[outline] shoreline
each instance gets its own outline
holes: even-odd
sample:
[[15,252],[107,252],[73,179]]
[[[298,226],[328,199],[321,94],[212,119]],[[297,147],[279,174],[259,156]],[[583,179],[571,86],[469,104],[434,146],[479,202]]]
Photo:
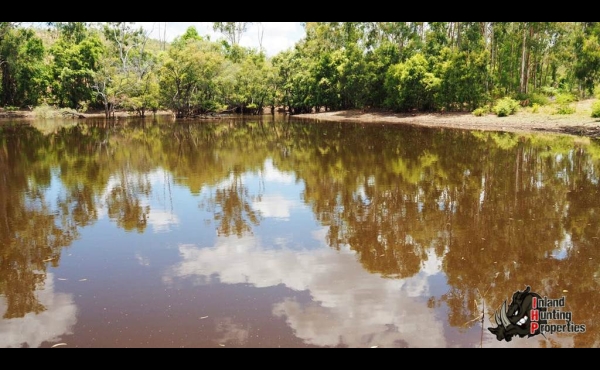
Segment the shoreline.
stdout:
[[[401,124],[421,127],[487,131],[525,133],[547,133],[584,136],[595,138],[600,138],[600,118],[591,118],[591,110],[592,104],[599,99],[585,99],[572,104],[575,109],[575,113],[569,114],[555,114],[553,106],[544,106],[537,112],[533,112],[531,108],[522,108],[514,114],[506,117],[499,117],[494,114],[488,114],[481,116],[476,116],[468,112],[454,113],[397,113],[381,110],[364,111],[360,110],[348,110],[289,115],[288,118],[319,122],[353,122],[367,124]],[[36,119],[34,112],[25,110],[8,112],[0,110],[0,125],[4,119],[20,119],[31,120]],[[80,113],[78,117],[69,117],[73,119],[105,118],[104,112],[91,112],[89,113]],[[126,111],[117,111],[114,118],[132,118],[139,117]],[[168,111],[158,111],[156,115],[173,115]],[[153,116],[151,112],[146,118]]]
[[595,137],[600,137],[600,118],[591,118],[591,105],[598,99],[587,99],[573,104],[576,110],[574,114],[553,114],[549,106],[539,112],[533,113],[530,108],[524,108],[512,115],[504,117],[499,117],[494,114],[489,114],[481,116],[475,116],[469,112],[461,113],[395,113],[387,111],[366,111],[356,110],[334,111],[294,115],[290,117],[321,122],[353,122],[369,124],[402,124],[422,127],[488,131],[531,133],[548,133]]

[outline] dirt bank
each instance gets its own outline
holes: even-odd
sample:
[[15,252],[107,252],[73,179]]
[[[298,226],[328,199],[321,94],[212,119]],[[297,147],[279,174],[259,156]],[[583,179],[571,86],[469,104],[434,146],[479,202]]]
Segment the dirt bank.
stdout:
[[[5,118],[16,118],[29,120],[30,119],[37,119],[36,115],[34,111],[28,110],[7,111],[0,108],[0,119]],[[77,116],[71,115],[65,115],[64,118],[82,119],[89,118],[98,118],[102,119],[106,117],[104,111],[93,111],[95,112],[77,113]],[[126,111],[116,111],[114,115],[116,117],[122,118],[129,117],[140,117],[134,113]],[[168,115],[172,116],[172,113],[168,111],[158,111],[155,115]],[[151,112],[147,112],[145,117],[151,117],[155,114]]]
[[587,99],[572,104],[576,112],[572,114],[555,114],[556,106],[541,107],[537,113],[530,108],[523,108],[515,114],[507,117],[499,117],[493,114],[481,116],[475,116],[470,113],[403,114],[382,111],[364,112],[359,110],[327,112],[296,115],[292,117],[322,121],[349,122],[399,124],[405,124],[429,127],[438,127],[475,130],[518,132],[544,132],[570,134],[583,136],[600,137],[600,118],[591,118],[591,106],[597,99]]
[[[600,118],[591,118],[591,105],[598,99],[587,99],[571,104],[576,113],[570,114],[556,114],[556,106],[543,106],[536,113],[529,107],[520,109],[516,114],[506,117],[499,117],[493,114],[481,116],[475,116],[470,113],[438,113],[402,114],[385,111],[370,111],[364,112],[360,110],[339,111],[293,115],[296,118],[319,121],[351,122],[397,124],[404,124],[420,126],[474,130],[518,132],[539,132],[558,133],[594,137],[600,137]],[[0,107],[0,118],[14,118],[35,119],[34,111],[3,111]],[[104,118],[104,112],[81,113],[79,118]],[[115,112],[116,117],[135,117],[130,112]],[[173,115],[167,111],[159,111],[157,115]],[[153,116],[151,112],[147,117]]]

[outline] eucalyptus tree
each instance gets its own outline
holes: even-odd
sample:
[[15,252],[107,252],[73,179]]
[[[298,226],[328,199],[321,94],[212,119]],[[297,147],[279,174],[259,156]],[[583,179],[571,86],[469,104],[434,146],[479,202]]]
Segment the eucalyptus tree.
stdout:
[[59,31],[59,38],[50,48],[49,52],[53,58],[50,68],[52,80],[51,85],[53,103],[59,106],[76,109],[84,107],[96,101],[93,88],[95,72],[98,70],[100,57],[104,51],[104,46],[98,33],[81,22],[55,23]]
[[106,118],[114,117],[115,108],[121,105],[122,100],[124,99],[126,87],[125,78],[119,73],[117,60],[113,54],[106,52],[104,52],[99,61],[99,67],[94,75],[92,87],[95,96],[103,105]]
[[[133,22],[106,22],[103,27],[104,35],[108,41],[110,46],[107,51],[108,55],[105,59],[105,73],[101,74],[103,81],[108,81],[110,87],[120,92],[121,98],[114,101],[127,109],[135,111],[143,118],[147,110],[158,110],[159,93],[156,73],[157,65],[157,57],[147,49],[149,34],[141,28],[134,28]],[[112,74],[112,77],[106,78]]]
[[213,30],[219,32],[225,36],[230,45],[239,45],[240,40],[242,36],[247,30],[247,27],[253,22],[213,22]]
[[311,72],[313,68],[312,64],[314,61],[304,56],[298,44],[296,49],[284,51],[273,57],[272,62],[276,69],[281,82],[284,103],[290,113],[309,113],[315,105],[315,87],[317,83],[315,75]]
[[434,22],[429,24],[429,29],[426,36],[426,55],[429,62],[430,70],[439,80],[439,94],[436,95],[435,108],[454,111],[472,110],[489,101],[490,74],[488,70],[489,54],[486,41],[486,24],[479,22]]
[[386,75],[385,86],[388,96],[386,103],[386,107],[399,111],[405,111],[416,110],[421,111],[432,110],[435,106],[435,101],[441,81],[431,72],[424,54],[415,54],[405,62],[396,64],[390,67]]
[[[322,106],[325,110],[334,109],[340,109],[338,89],[338,77],[335,64],[333,58],[333,53],[342,46],[339,33],[336,29],[338,22],[308,22],[305,24],[306,36],[302,43],[298,43],[296,49],[296,63],[301,64],[302,68],[297,69],[298,76],[294,77],[296,81],[311,81],[314,85],[301,89],[307,92],[311,91],[311,100],[303,99],[303,104],[307,103],[319,110]],[[301,77],[307,73],[311,74],[312,78]]]
[[175,39],[167,52],[162,55],[161,66],[159,73],[159,82],[161,101],[164,106],[174,111],[177,118],[186,117],[208,112],[222,110],[224,106],[224,99],[222,95],[222,88],[226,79],[225,72],[229,63],[222,54],[220,44],[200,39],[183,37]]
[[394,45],[401,60],[404,61],[417,52],[422,51],[424,44],[424,37],[422,36],[425,28],[424,22],[364,22],[363,25],[365,44],[368,50],[373,50],[385,44],[390,44]]
[[313,85],[306,90],[310,91],[310,98],[302,103],[314,109],[347,109],[363,105],[365,91],[364,87],[366,82],[365,75],[364,44],[363,31],[361,25],[355,22],[309,22],[305,24],[306,36],[304,42],[297,44],[297,49],[304,68],[297,71],[301,75],[308,71],[314,78],[305,80]]
[[600,78],[600,22],[582,22],[575,34],[574,41],[574,47],[576,58],[574,68],[574,74],[579,83],[582,95],[586,93],[592,96]]
[[[6,104],[5,91],[4,93],[5,87],[9,83],[4,82],[5,77],[7,74],[6,70],[8,69],[7,58],[4,52],[0,52],[0,77],[2,77],[2,84],[0,84],[0,95],[1,99],[0,101],[3,105]],[[10,31],[15,27],[13,22],[0,22],[0,48],[4,49],[4,43],[9,34]]]
[[247,49],[244,57],[236,64],[237,68],[235,70],[236,75],[234,91],[228,98],[230,105],[234,106],[239,113],[246,113],[259,114],[263,112],[263,107],[269,103],[274,97],[272,89],[277,87],[274,80],[274,70],[271,63],[262,52],[257,52],[251,49]]
[[48,83],[48,70],[44,62],[46,51],[41,40],[32,29],[15,27],[8,22],[1,22],[0,27],[0,74],[2,81],[0,91],[0,104],[19,107],[30,106],[36,106],[43,99]]
[[396,45],[390,41],[384,40],[372,49],[368,49],[364,57],[365,68],[364,77],[365,81],[364,90],[364,102],[365,107],[373,107],[378,108],[383,107],[387,96],[384,86],[386,73],[391,66],[400,62],[400,52]]

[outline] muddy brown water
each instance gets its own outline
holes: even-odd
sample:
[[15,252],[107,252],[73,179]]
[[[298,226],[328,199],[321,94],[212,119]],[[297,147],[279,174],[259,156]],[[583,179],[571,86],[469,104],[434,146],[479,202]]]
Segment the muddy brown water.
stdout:
[[[0,347],[243,347],[254,348],[365,347],[597,347],[600,342],[600,285],[600,146],[595,140],[562,135],[502,133],[353,123],[313,123],[277,116],[209,121],[174,121],[167,117],[122,120],[116,124],[104,121],[2,120],[0,132]],[[563,302],[562,306],[548,307],[544,333],[500,340],[487,328],[497,328],[496,313],[526,286],[540,297]]]

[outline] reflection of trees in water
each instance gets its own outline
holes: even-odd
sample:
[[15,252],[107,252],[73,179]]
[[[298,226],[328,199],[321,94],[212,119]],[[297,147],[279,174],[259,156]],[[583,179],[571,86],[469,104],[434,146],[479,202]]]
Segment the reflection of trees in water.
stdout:
[[[280,167],[286,170],[296,170],[306,183],[305,199],[322,223],[330,226],[328,238],[331,246],[346,244],[358,252],[361,263],[371,271],[387,276],[405,277],[419,272],[426,261],[426,249],[434,248],[437,256],[443,256],[442,267],[451,290],[439,298],[432,297],[432,306],[444,302],[449,306],[449,323],[460,328],[477,324],[484,293],[489,314],[515,291],[528,285],[541,294],[560,296],[564,288],[575,295],[570,301],[572,311],[583,311],[578,317],[589,324],[600,319],[595,308],[598,293],[586,287],[597,284],[596,268],[575,253],[580,248],[592,255],[598,248],[597,202],[589,203],[585,198],[598,192],[598,155],[594,160],[579,146],[560,137],[543,139],[518,135],[489,133],[480,135],[422,130],[397,130],[390,128],[347,128],[343,137],[337,136],[337,128],[320,127],[306,140],[314,144],[302,146],[292,153],[293,168]],[[554,257],[560,246],[573,242],[573,247],[562,260]],[[584,229],[588,231],[587,244],[579,242],[573,235]],[[590,334],[577,336],[578,343],[592,343],[594,337]],[[576,210],[585,210],[585,216],[567,217]],[[568,222],[579,226],[573,233],[566,228]],[[582,203],[579,207],[573,199],[576,195]],[[584,179],[585,186],[573,185]],[[577,196],[572,188],[580,189]],[[588,160],[578,159],[576,153]]]
[[[91,225],[98,219],[99,207],[107,206],[109,216],[123,229],[141,232],[145,229],[149,206],[143,204],[142,197],[149,197],[152,191],[148,173],[159,167],[167,168],[182,178],[181,182],[192,190],[220,182],[227,177],[231,169],[248,170],[260,168],[265,158],[264,142],[255,141],[252,137],[260,134],[256,124],[249,124],[239,128],[238,124],[197,126],[164,126],[156,122],[152,124],[123,122],[119,125],[91,122],[90,124],[58,125],[47,135],[27,125],[4,125],[0,130],[0,213],[0,294],[6,297],[7,307],[4,318],[22,317],[29,312],[39,313],[44,310],[34,293],[45,282],[47,262],[58,267],[62,247],[70,245],[78,236],[78,228]],[[220,189],[213,200],[222,210],[217,215],[221,218],[224,233],[239,233],[247,229],[239,220],[246,220],[245,211],[251,224],[258,223],[258,217],[249,206],[247,189],[238,181],[229,188]],[[45,191],[51,184],[53,171],[57,171],[62,186],[55,204],[44,198]]]
[[252,208],[251,201],[248,190],[244,185],[239,175],[232,175],[232,179],[228,184],[220,186],[212,193],[208,195],[208,199],[203,203],[203,207],[212,212],[217,223],[217,232],[219,236],[225,236],[236,235],[241,238],[245,233],[251,233],[251,225],[255,226],[259,224],[259,214]]
[[57,216],[44,195],[43,188],[49,184],[49,169],[44,166],[44,138],[34,130],[25,127],[11,128],[3,127],[0,131],[0,203],[0,214],[2,218],[0,225],[0,295],[6,296],[7,308],[3,317],[8,319],[22,317],[30,312],[39,313],[46,309],[38,300],[35,291],[42,288],[46,279],[46,263],[57,264],[62,247],[70,244],[77,235],[77,230],[67,221]]
[[[61,246],[68,245],[77,235],[77,228],[95,223],[99,206],[106,205],[119,226],[127,230],[144,231],[144,218],[150,210],[140,200],[153,192],[147,174],[158,167],[168,170],[176,183],[206,197],[201,205],[212,212],[220,235],[243,235],[260,223],[259,214],[250,206],[259,194],[251,194],[243,175],[260,171],[268,157],[280,171],[293,172],[306,185],[302,197],[322,224],[329,227],[327,239],[332,249],[348,244],[366,270],[392,278],[405,278],[419,273],[432,257],[442,264],[430,273],[444,272],[450,289],[445,295],[431,298],[430,305],[448,304],[450,324],[458,327],[475,325],[484,292],[488,315],[513,293],[527,285],[540,294],[555,297],[568,290],[567,302],[577,322],[590,325],[600,320],[597,309],[599,276],[599,190],[598,180],[600,151],[595,144],[577,144],[570,138],[491,133],[476,133],[347,124],[312,124],[293,122],[232,121],[176,124],[124,124],[120,126],[82,125],[66,128],[46,137],[31,129],[19,128],[15,133],[1,132],[0,168],[6,175],[0,182],[2,256],[0,291],[11,300],[11,316],[39,311],[32,294],[49,258],[57,265]],[[43,189],[51,180],[51,170],[59,168],[64,192],[58,200],[58,215],[36,189]],[[599,341],[593,330],[575,338],[577,346],[589,346]]]
[[106,200],[109,217],[117,221],[117,225],[128,231],[135,229],[141,234],[145,229],[147,224],[147,217],[150,211],[150,205],[142,206],[140,196],[147,195],[151,192],[151,185],[146,175],[140,174],[129,174],[122,170],[117,179],[117,183],[110,190]]

